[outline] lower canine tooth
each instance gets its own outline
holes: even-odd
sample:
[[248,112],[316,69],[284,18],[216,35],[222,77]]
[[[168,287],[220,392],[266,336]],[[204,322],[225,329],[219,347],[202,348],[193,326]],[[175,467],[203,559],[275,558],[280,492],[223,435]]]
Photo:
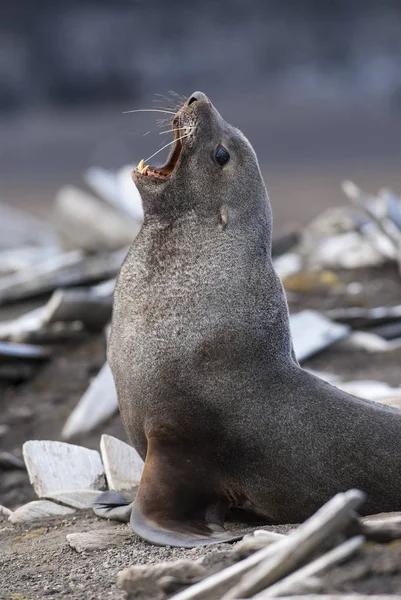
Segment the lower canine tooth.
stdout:
[[143,174],[141,175],[146,175],[149,169],[149,165],[148,165],[143,168],[141,173]]
[[145,165],[144,163],[144,159],[142,159],[139,163],[137,167],[137,170],[142,173],[143,170]]

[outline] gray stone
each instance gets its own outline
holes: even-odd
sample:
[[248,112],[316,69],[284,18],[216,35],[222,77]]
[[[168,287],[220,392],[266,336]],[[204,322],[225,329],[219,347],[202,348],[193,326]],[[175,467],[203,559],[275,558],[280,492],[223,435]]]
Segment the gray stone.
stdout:
[[71,533],[66,536],[67,541],[70,546],[79,552],[84,552],[96,550],[101,550],[109,548],[129,542],[134,535],[129,527],[120,528],[107,529],[78,533]]
[[74,509],[67,507],[45,500],[35,500],[20,507],[9,516],[9,521],[12,523],[19,523],[56,516],[63,516],[71,514],[75,512]]

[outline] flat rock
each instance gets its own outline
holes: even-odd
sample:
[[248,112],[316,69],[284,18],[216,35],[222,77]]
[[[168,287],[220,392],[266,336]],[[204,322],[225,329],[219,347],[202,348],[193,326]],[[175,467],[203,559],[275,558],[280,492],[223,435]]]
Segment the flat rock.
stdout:
[[339,388],[348,393],[359,397],[374,401],[376,401],[396,407],[399,405],[399,399],[401,396],[401,388],[392,388],[386,383],[374,380],[362,380],[358,381],[341,382],[334,384]]
[[[113,251],[131,243],[139,232],[140,224],[128,214],[122,214],[83,190],[72,186],[64,186],[57,193],[54,204],[54,218],[64,246],[70,249],[76,248],[85,250],[87,252]],[[134,191],[135,185],[131,181],[131,186]]]
[[301,362],[332,344],[348,335],[350,328],[346,325],[334,323],[322,315],[315,311],[309,310],[304,310],[290,316],[290,329],[293,340],[294,350],[298,361]]
[[111,529],[109,528],[96,531],[77,533],[71,533],[66,536],[67,541],[70,546],[79,552],[84,552],[96,550],[101,550],[120,545],[125,542],[128,543],[134,535],[130,528],[126,527],[122,528],[120,527]]
[[47,499],[63,505],[79,509],[84,509],[91,508],[96,500],[102,492],[98,490],[88,489],[86,490],[71,490],[49,493],[43,497]]
[[132,594],[132,597],[149,598],[149,600],[164,600],[166,596],[177,591],[182,588],[195,583],[205,578],[207,574],[206,568],[188,559],[182,559],[174,562],[165,562],[155,565],[139,565],[130,567],[118,573],[117,578],[118,587],[124,589],[128,594]]
[[371,232],[368,238],[362,238],[358,232],[348,232],[320,240],[308,258],[308,267],[311,268],[353,269],[372,266],[379,266],[387,261],[386,255],[391,257],[393,250],[391,245],[385,236],[379,232]]
[[105,482],[104,471],[99,452],[82,447],[57,441],[32,440],[24,443],[23,448],[23,454],[30,481],[37,495],[42,498],[49,494],[77,489],[84,490],[105,490]]
[[112,436],[103,433],[101,439],[100,446],[101,454],[106,474],[109,489],[122,492],[126,490],[131,490],[133,487],[138,485],[143,471],[144,463],[142,459],[134,448]]
[[67,440],[78,434],[84,433],[92,430],[98,425],[112,416],[118,409],[117,395],[112,374],[108,363],[105,363],[84,394],[68,418],[62,431],[62,437]]
[[2,505],[0,505],[0,521],[6,519],[8,519],[12,513],[12,511],[6,507]]
[[76,512],[72,508],[64,506],[45,500],[37,500],[28,503],[20,507],[9,516],[9,521],[12,523],[19,523],[56,516],[63,516]]

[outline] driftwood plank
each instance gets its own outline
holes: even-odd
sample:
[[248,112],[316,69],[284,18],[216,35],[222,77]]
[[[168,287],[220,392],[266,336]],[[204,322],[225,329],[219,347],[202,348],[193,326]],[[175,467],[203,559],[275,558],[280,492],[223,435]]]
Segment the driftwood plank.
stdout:
[[[363,536],[356,536],[341,544],[325,554],[286,577],[277,583],[252,597],[259,600],[281,596],[286,594],[297,593],[307,590],[308,582],[317,575],[321,575],[331,567],[338,564],[358,551],[362,545],[365,539]],[[262,569],[262,564],[259,568]]]
[[339,534],[355,517],[351,509],[358,507],[364,499],[364,494],[356,490],[351,490],[343,494],[338,494],[298,528],[281,541],[270,547],[272,549],[276,548],[274,555],[266,557],[257,567],[245,575],[238,584],[224,596],[224,600],[250,597],[283,578],[299,567],[312,553],[318,551],[331,537]]
[[[330,537],[344,530],[354,517],[354,511],[363,501],[365,497],[363,493],[357,490],[351,490],[347,492],[338,494],[328,502],[311,517],[296,529],[280,540],[257,552],[244,560],[239,562],[175,595],[172,600],[217,600],[239,583],[242,577],[246,582],[245,578],[254,567],[258,567],[265,559],[269,559],[277,579],[268,580],[272,583],[278,579],[285,576],[300,565],[304,559],[326,542]],[[285,566],[280,567],[285,556],[286,558]]]

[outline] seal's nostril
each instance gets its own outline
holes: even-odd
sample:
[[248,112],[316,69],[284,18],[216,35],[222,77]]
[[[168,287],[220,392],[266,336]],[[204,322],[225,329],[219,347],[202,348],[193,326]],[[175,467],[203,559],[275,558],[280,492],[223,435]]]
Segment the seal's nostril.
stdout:
[[188,106],[192,104],[194,102],[202,100],[208,100],[207,96],[204,93],[197,91],[190,96],[187,102],[187,104]]

